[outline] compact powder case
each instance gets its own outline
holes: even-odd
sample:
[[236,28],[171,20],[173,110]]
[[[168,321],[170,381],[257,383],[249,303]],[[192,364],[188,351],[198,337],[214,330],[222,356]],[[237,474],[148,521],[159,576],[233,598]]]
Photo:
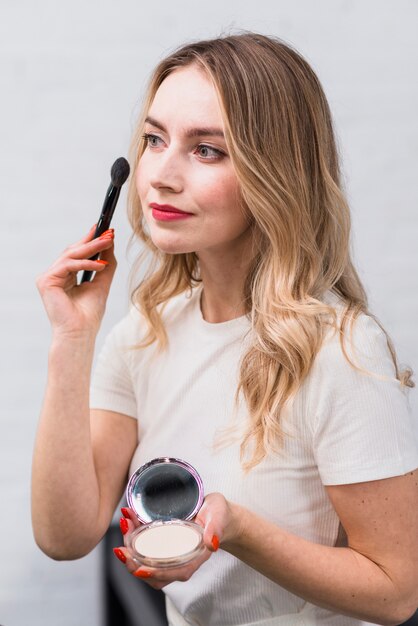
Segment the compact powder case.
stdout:
[[202,480],[197,471],[189,464],[177,458],[162,457],[154,459],[136,470],[129,480],[126,492],[128,506],[134,511],[140,522],[145,524],[132,533],[129,546],[136,560],[142,564],[154,567],[174,567],[184,565],[204,551],[202,527],[190,521],[198,512],[203,502],[204,497]]

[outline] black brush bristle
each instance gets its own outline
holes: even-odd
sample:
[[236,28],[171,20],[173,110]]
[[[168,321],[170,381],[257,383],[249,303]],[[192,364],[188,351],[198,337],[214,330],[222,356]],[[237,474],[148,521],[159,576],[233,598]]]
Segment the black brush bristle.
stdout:
[[124,184],[128,177],[130,172],[130,167],[128,161],[123,157],[121,157],[116,160],[112,166],[111,171],[111,181],[114,187],[120,187]]

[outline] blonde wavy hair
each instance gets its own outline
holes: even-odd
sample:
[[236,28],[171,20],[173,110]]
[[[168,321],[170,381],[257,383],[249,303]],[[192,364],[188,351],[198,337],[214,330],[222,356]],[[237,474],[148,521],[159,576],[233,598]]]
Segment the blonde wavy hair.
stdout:
[[[253,219],[254,257],[246,279],[243,300],[252,325],[251,343],[240,364],[240,377],[236,398],[242,393],[250,415],[248,427],[241,442],[241,464],[247,470],[258,464],[269,451],[278,450],[283,439],[280,417],[281,411],[293,397],[307,376],[330,325],[339,332],[343,353],[352,366],[343,341],[360,313],[371,315],[385,333],[398,380],[403,386],[414,387],[411,369],[399,370],[393,344],[378,320],[368,311],[366,294],[350,256],[350,213],[341,185],[337,150],[329,107],[318,78],[301,55],[279,39],[252,33],[244,33],[185,45],[159,63],[152,76],[140,119],[131,144],[131,162],[135,171],[145,147],[143,136],[145,118],[158,88],[166,77],[175,70],[192,64],[201,68],[212,81],[218,96],[225,128],[227,147],[239,181],[243,200]],[[156,248],[146,231],[139,197],[132,176],[128,201],[133,236],[139,237],[152,254],[152,260],[145,277],[132,293],[132,300],[146,318],[149,328],[143,347],[157,340],[162,350],[168,341],[161,314],[165,304],[172,297],[196,286],[200,282],[198,257],[193,253],[169,255]],[[330,289],[345,303],[339,324],[335,309],[322,301],[323,294]]]

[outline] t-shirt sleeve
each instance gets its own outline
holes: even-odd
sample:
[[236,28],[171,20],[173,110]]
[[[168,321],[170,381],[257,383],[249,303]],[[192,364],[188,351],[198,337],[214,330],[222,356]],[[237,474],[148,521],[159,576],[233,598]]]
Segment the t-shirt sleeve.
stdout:
[[90,408],[109,410],[137,418],[137,401],[133,381],[131,364],[132,354],[132,347],[135,341],[132,335],[132,315],[130,314],[116,325],[107,336],[98,357],[93,373],[90,390]]
[[395,375],[395,368],[390,354],[385,335],[373,319],[363,314],[356,320],[352,336],[345,343],[349,357],[355,364],[371,373],[364,373],[353,368],[343,354],[337,333],[323,345],[314,364],[312,381],[310,414],[313,418],[313,442],[315,459],[323,485],[344,484],[376,480],[404,474],[418,467],[418,450],[416,432],[408,399],[408,389],[402,387]]

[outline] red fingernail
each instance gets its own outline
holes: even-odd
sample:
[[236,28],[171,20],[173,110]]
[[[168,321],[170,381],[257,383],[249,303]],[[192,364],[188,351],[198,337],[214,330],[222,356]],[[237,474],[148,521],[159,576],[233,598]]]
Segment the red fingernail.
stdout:
[[128,521],[124,518],[122,517],[120,520],[119,525],[120,523],[120,529],[123,535],[125,535],[127,532],[129,528]]
[[106,266],[109,265],[109,262],[101,259],[97,259],[96,262]]
[[109,237],[109,238],[113,238],[114,236],[114,231],[113,229],[109,229],[105,231],[98,237],[101,239]]
[[140,578],[148,578],[152,577],[152,573],[148,571],[138,570],[132,574],[135,575],[133,576]]
[[218,539],[217,535],[214,535],[212,539],[212,545],[215,552],[218,550],[219,546],[219,537]]
[[122,507],[121,510],[122,514],[125,518],[130,519],[130,510],[128,508],[124,507]]
[[126,563],[126,559],[127,560],[125,555],[122,551],[122,550],[118,548],[114,548],[113,551],[115,555],[122,563]]

